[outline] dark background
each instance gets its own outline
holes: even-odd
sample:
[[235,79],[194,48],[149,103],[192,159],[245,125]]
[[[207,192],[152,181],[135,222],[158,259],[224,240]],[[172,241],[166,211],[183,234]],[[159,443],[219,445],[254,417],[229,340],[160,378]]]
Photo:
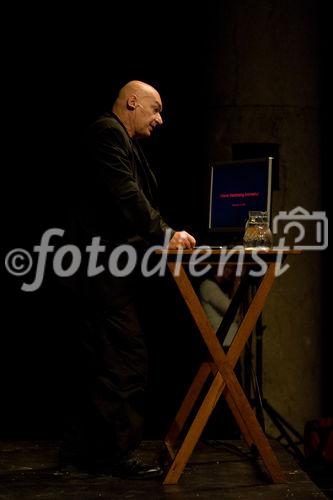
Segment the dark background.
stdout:
[[[200,237],[207,220],[208,139],[211,110],[205,105],[214,77],[214,51],[219,39],[218,21],[223,13],[223,2],[211,2],[205,7],[163,5],[157,10],[156,3],[144,8],[140,5],[114,8],[98,12],[81,8],[75,12],[48,9],[11,12],[6,17],[9,26],[3,72],[3,172],[5,176],[4,251],[19,247],[32,251],[32,245],[37,245],[43,232],[50,227],[63,227],[80,169],[76,161],[76,148],[81,132],[96,114],[109,106],[121,85],[132,79],[147,81],[159,89],[164,105],[164,125],[144,147],[159,180],[162,212],[170,225],[192,232]],[[42,289],[32,293],[23,293],[20,289],[23,280],[6,274],[3,281],[3,323],[1,343],[1,437],[56,437],[61,435],[64,411],[70,394],[67,376],[71,368],[71,324],[66,322],[66,307],[48,270]],[[162,282],[156,279],[158,298],[150,304],[152,314],[147,328],[151,357],[152,380],[148,397],[147,437],[161,437],[195,370],[200,346],[187,313],[181,306],[169,278]],[[327,82],[328,35],[324,5],[322,11],[322,88],[323,186],[327,186],[326,168],[328,164],[328,106],[330,99],[330,88]],[[324,339],[326,357],[330,356],[332,342],[327,335]],[[323,189],[323,209],[328,197],[328,187]],[[327,383],[323,400],[329,409]],[[324,378],[329,374],[327,358]],[[326,298],[329,284],[324,282]]]
[[[145,9],[120,8],[97,12],[82,9],[76,13],[44,12],[39,23],[31,11],[11,16],[12,31],[8,41],[9,48],[5,76],[5,100],[6,114],[4,147],[7,159],[4,169],[6,176],[6,224],[5,251],[21,246],[31,252],[33,246],[39,244],[42,233],[50,227],[65,227],[69,205],[75,193],[80,172],[77,150],[79,140],[84,129],[98,113],[109,108],[120,87],[132,78],[147,81],[159,90],[164,104],[164,126],[143,146],[159,179],[161,209],[170,225],[197,234],[207,221],[205,181],[207,172],[205,98],[208,84],[206,75],[211,40],[200,29],[204,14],[207,18],[203,25],[214,26],[214,7],[212,3],[212,10],[183,12],[176,9],[160,14],[150,7]],[[24,278],[5,275],[4,330],[2,340],[2,417],[1,433],[3,437],[60,436],[67,404],[70,399],[71,356],[75,356],[72,341],[74,328],[62,292],[53,279],[50,260],[42,286],[38,291],[27,293],[20,290],[23,281],[32,282],[34,269]],[[151,386],[148,393],[147,436],[152,437],[164,432],[195,369],[196,341],[188,338],[193,327],[169,278],[155,281],[155,295],[147,295],[147,308],[151,315],[146,327],[151,356]],[[188,354],[186,344],[189,340],[194,358],[194,366],[187,366]],[[176,329],[175,319],[182,318]]]

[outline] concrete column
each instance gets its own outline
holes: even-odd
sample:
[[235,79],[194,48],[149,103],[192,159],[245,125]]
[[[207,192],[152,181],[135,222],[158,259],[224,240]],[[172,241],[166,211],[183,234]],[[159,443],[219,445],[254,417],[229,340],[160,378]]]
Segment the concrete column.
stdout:
[[[232,143],[276,143],[280,145],[280,189],[273,192],[273,217],[281,210],[290,210],[299,205],[310,211],[321,210],[320,147],[319,52],[319,36],[317,4],[316,0],[294,0],[277,2],[270,0],[225,0],[221,5],[216,42],[211,68],[211,85],[208,104],[210,112],[209,149],[210,159],[229,160],[232,156]],[[300,256],[289,258],[290,269],[277,280],[264,312],[263,321],[265,325],[263,355],[263,394],[270,404],[302,434],[306,421],[321,414],[321,310],[321,252],[306,252]],[[273,434],[277,431],[266,419],[268,431]]]

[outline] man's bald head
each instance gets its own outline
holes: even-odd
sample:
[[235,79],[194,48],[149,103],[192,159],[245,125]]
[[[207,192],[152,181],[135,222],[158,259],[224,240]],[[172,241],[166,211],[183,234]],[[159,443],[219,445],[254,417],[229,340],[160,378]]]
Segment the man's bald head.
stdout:
[[126,100],[133,94],[137,95],[138,97],[142,97],[152,95],[158,95],[158,92],[150,85],[144,82],[137,80],[133,80],[124,85],[120,90],[119,94],[117,98],[121,100]]
[[133,80],[124,85],[120,90],[117,98],[113,106],[112,110],[123,123],[130,137],[141,137],[150,136],[153,129],[158,125],[162,124],[162,119],[160,114],[162,110],[162,102],[158,91],[150,85],[144,82],[137,80]]

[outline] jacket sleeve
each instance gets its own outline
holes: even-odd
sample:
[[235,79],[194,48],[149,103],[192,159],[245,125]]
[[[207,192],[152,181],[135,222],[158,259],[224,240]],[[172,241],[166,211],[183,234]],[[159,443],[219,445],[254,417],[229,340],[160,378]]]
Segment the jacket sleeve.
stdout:
[[106,128],[94,135],[92,154],[95,165],[98,171],[99,181],[103,183],[111,197],[113,206],[117,207],[117,212],[121,214],[129,234],[137,235],[151,243],[161,244],[164,240],[167,228],[171,231],[170,238],[174,235],[174,230],[170,228],[163,219],[158,211],[151,204],[143,192],[138,183],[133,168],[130,145],[123,136],[122,132],[112,128]]

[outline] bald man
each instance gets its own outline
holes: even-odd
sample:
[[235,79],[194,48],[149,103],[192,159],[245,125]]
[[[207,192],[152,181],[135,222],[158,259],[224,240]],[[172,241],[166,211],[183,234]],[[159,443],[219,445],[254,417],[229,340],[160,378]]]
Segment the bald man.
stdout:
[[[140,273],[136,270],[127,276],[120,277],[105,271],[88,278],[83,275],[79,277],[75,289],[75,297],[79,312],[85,316],[81,326],[80,353],[80,386],[76,392],[80,394],[79,403],[68,441],[83,465],[127,478],[150,478],[161,474],[160,468],[142,463],[133,453],[142,439],[144,395],[147,379],[147,357],[143,333],[138,319],[137,300],[140,295]],[[99,257],[98,264],[107,269],[110,252],[118,246],[131,243],[140,256],[151,244],[164,244],[167,229],[171,235],[169,248],[192,248],[195,244],[195,238],[185,231],[175,231],[164,221],[158,209],[156,194],[156,181],[137,139],[151,136],[156,127],[162,125],[162,100],[156,89],[144,82],[131,81],[121,89],[111,110],[96,120],[85,139],[85,186],[75,214],[75,229],[83,248],[90,244],[93,237],[98,237],[105,250]]]

